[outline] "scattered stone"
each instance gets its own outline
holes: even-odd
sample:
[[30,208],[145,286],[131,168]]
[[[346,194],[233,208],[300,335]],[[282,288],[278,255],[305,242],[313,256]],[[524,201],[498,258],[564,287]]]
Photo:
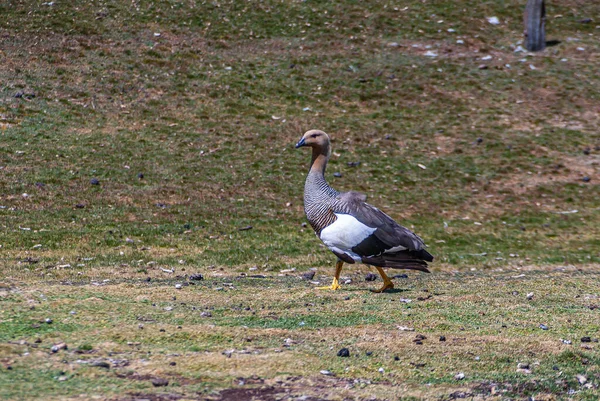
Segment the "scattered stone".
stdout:
[[176,366],[176,362],[173,361],[169,363],[169,366]]
[[344,296],[344,300],[350,300],[351,299],[350,296],[346,296],[345,298]]
[[204,278],[202,274],[198,273],[197,274],[193,274],[189,276],[189,279],[192,280],[199,281],[204,280]]
[[54,323],[52,322],[54,321],[50,318],[46,318],[45,321],[45,323],[50,324]]
[[343,175],[339,172],[335,172],[334,171],[333,176],[337,178],[341,178],[342,176]]
[[52,353],[56,353],[61,350],[67,350],[68,348],[66,343],[58,343],[60,344],[56,344],[51,347],[51,351]]
[[587,336],[583,337],[579,340],[583,343],[587,343],[591,342],[591,337]]
[[487,18],[488,22],[493,25],[499,25],[500,23],[499,18],[495,16],[492,16]]
[[155,378],[151,380],[152,385],[155,387],[161,387],[168,386],[169,382],[167,379],[161,378]]
[[488,65],[484,64],[480,64],[478,67],[478,69],[483,70],[487,70],[489,68]]
[[581,179],[585,182],[587,182],[591,181],[591,178],[589,176],[585,176]]
[[565,339],[561,339],[561,342],[567,345],[571,345],[572,343],[572,341],[570,340]]
[[391,277],[394,279],[407,279],[409,276],[406,274],[398,274]]
[[578,21],[580,23],[587,24],[593,21],[592,20],[591,18],[585,18]]
[[80,203],[79,203],[75,205],[75,208],[80,209],[86,208],[85,207],[85,205]]
[[446,337],[442,335],[442,336],[439,337],[439,341],[441,342],[445,342],[446,341]]
[[350,167],[356,167],[360,165],[362,163],[359,161],[356,161],[352,162],[347,162],[347,165]]
[[365,277],[365,281],[370,282],[370,281],[374,281],[378,278],[377,277],[376,275],[372,273],[368,273]]
[[527,363],[518,363],[517,368],[520,369],[529,369],[530,367],[531,366]]
[[548,326],[544,324],[540,324],[539,327],[540,329],[544,330],[548,330]]
[[140,179],[144,179],[144,174],[142,173],[138,173],[137,178]]
[[383,367],[380,367],[378,370],[378,372],[382,374],[386,372],[385,371]]
[[212,313],[209,311],[205,311],[200,314],[201,317],[205,317],[207,318],[212,317]]
[[370,356],[374,353],[371,351],[366,351],[365,354],[366,356]]
[[349,352],[348,348],[343,348],[339,350],[337,354],[338,357],[348,357],[350,356],[350,352]]
[[182,284],[178,283],[176,284],[175,285],[175,289],[182,289]]
[[245,231],[250,230],[254,227],[250,225],[247,226],[245,226],[238,229],[238,231]]
[[100,181],[96,178],[92,178],[90,181],[90,184],[93,185],[100,185]]
[[306,272],[305,272],[301,275],[302,279],[307,280],[311,280],[313,279],[315,275],[315,271],[311,270]]
[[322,370],[321,369],[320,374],[327,376],[333,376],[333,373],[331,371],[327,370]]
[[415,329],[410,327],[404,326],[397,326],[398,330],[403,331],[415,331]]
[[527,299],[529,300],[533,299],[534,295],[534,294],[532,291],[530,294],[529,292],[526,296]]
[[394,361],[400,361],[400,358],[398,356],[394,356]]
[[110,369],[111,365],[108,362],[104,361],[92,361],[89,366],[94,367],[98,367],[108,369]]
[[576,376],[577,381],[581,384],[579,385],[584,385],[587,381],[588,379],[584,375],[578,374]]
[[463,380],[465,378],[465,374],[461,372],[457,374],[454,377],[455,380]]

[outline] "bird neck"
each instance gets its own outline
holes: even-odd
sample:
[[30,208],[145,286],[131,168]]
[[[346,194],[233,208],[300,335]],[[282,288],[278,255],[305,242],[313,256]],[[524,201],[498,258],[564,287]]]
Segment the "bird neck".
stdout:
[[314,147],[312,150],[312,156],[311,165],[309,173],[316,173],[324,176],[326,168],[330,155],[330,149],[328,145],[324,147]]

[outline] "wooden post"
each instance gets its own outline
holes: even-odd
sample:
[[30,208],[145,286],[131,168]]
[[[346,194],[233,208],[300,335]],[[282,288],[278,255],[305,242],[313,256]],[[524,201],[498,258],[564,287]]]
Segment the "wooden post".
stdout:
[[528,51],[540,51],[546,48],[545,29],[545,5],[544,0],[528,0],[526,6],[524,14],[524,24],[525,46]]

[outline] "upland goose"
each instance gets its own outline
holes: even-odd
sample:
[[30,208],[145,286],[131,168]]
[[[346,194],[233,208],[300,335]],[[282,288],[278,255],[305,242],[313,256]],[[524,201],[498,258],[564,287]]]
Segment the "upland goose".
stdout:
[[395,222],[391,217],[366,202],[366,195],[354,191],[339,193],[326,182],[324,174],[331,153],[330,138],[325,132],[318,130],[310,130],[305,133],[295,147],[298,148],[308,146],[312,148],[312,159],[304,190],[304,207],[307,218],[318,237],[338,258],[334,279],[331,285],[323,288],[334,290],[340,289],[339,278],[344,262],[351,264],[357,262],[375,266],[384,281],[383,287],[373,292],[381,292],[395,287],[382,268],[410,269],[428,272],[427,263],[433,261],[433,256],[425,250],[423,240],[411,231]]

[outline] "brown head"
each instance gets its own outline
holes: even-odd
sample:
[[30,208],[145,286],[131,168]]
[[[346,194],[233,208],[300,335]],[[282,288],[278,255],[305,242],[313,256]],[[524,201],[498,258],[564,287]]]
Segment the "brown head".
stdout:
[[312,153],[311,170],[315,170],[324,172],[326,165],[331,153],[330,140],[329,136],[324,132],[320,130],[308,130],[295,146],[297,148],[307,146],[312,148]]
[[[305,146],[308,146],[318,150],[324,150],[328,151],[324,154],[329,154],[330,144],[330,139],[328,135],[324,132],[320,130],[308,130],[298,142],[295,146],[297,148]],[[318,153],[323,153],[322,151]]]

